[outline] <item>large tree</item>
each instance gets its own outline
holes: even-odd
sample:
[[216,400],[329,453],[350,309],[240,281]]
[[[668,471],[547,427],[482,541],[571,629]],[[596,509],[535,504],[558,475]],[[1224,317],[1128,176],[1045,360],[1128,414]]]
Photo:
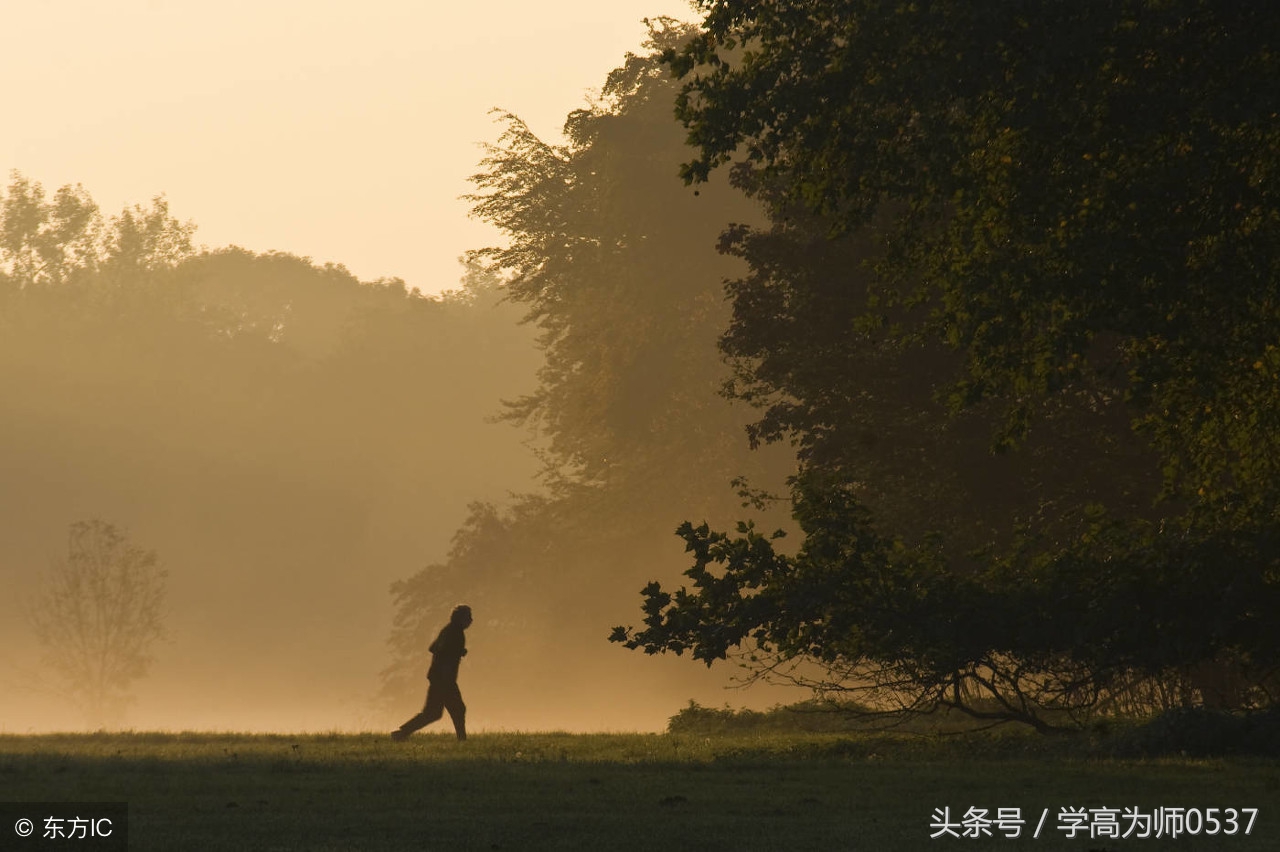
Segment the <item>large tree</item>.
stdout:
[[[735,322],[722,343],[740,362],[736,390],[765,408],[757,436],[798,440],[807,465],[793,496],[808,537],[797,557],[781,557],[749,535],[725,550],[711,531],[685,530],[696,558],[693,592],[648,591],[646,630],[617,637],[653,651],[691,649],[710,660],[757,641],[769,663],[816,657],[838,675],[825,682],[907,685],[897,697],[916,707],[951,701],[975,710],[966,693],[1008,704],[1002,712],[1037,721],[1037,706],[1094,709],[1150,680],[1190,683],[1185,699],[1212,700],[1194,673],[1224,662],[1258,686],[1280,661],[1280,645],[1265,616],[1280,590],[1277,571],[1280,273],[1280,81],[1280,14],[1264,5],[1129,0],[1086,4],[802,2],[707,1],[703,35],[666,58],[685,82],[678,108],[695,151],[684,176],[697,182],[737,156],[739,181],[771,204],[774,233],[731,233],[730,246],[753,262],[754,276],[735,285]],[[876,513],[877,535],[865,534],[859,507],[886,508],[883,468],[895,459],[859,437],[897,429],[901,412],[925,414],[923,445],[963,450],[947,465],[925,452],[918,475],[940,469],[957,517],[981,517],[989,545],[977,566],[922,536],[903,511]],[[1012,490],[965,481],[976,446],[952,437],[985,420],[986,444],[1020,458],[982,465],[1028,472]],[[782,258],[777,248],[807,219],[818,222],[833,251],[859,242],[845,268]],[[910,382],[957,414],[948,420],[925,399],[895,411],[868,372],[893,383]],[[973,545],[935,511],[935,527]],[[893,582],[865,584],[869,564]],[[1228,700],[1268,700],[1256,688]]]
[[[500,114],[505,130],[474,177],[473,214],[508,234],[509,245],[473,252],[474,259],[507,278],[506,296],[526,309],[525,321],[537,325],[545,358],[538,391],[509,404],[511,419],[539,425],[549,440],[551,468],[581,484],[602,484],[640,475],[655,464],[696,490],[719,488],[704,472],[731,468],[740,456],[740,417],[715,396],[725,374],[714,341],[727,317],[719,282],[734,266],[715,253],[717,234],[728,222],[759,219],[756,207],[722,181],[691,194],[674,175],[683,151],[680,127],[671,114],[676,88],[658,59],[662,50],[686,41],[691,29],[665,19],[654,22],[647,53],[632,55],[608,76],[595,104],[567,116],[564,146],[543,142],[516,115]],[[698,465],[675,463],[678,456]]]

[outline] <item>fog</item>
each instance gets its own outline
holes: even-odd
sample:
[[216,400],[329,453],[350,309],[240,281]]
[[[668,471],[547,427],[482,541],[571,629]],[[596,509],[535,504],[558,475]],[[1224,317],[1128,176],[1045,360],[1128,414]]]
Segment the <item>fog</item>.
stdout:
[[[39,660],[26,636],[22,611],[52,561],[66,557],[68,523],[97,517],[126,529],[136,544],[156,551],[169,572],[165,621],[169,639],[154,649],[155,667],[139,684],[128,723],[141,727],[252,728],[355,726],[371,691],[386,632],[387,584],[446,543],[468,500],[529,486],[533,466],[515,433],[483,421],[501,394],[524,390],[531,378],[530,336],[498,308],[413,298],[396,284],[362,285],[340,271],[318,269],[300,260],[231,251],[192,259],[159,282],[172,300],[100,306],[66,292],[31,293],[8,314],[4,340],[3,535],[4,639],[6,646],[2,722],[8,731],[74,726],[74,719],[41,692]],[[428,382],[409,386],[428,360],[461,356]],[[217,322],[196,321],[188,311],[224,314]]]
[[[787,453],[750,453],[742,429],[750,412],[732,410],[715,392],[725,374],[714,340],[728,318],[719,284],[734,267],[712,249],[720,226],[751,209],[724,186],[695,197],[673,179],[661,185],[623,160],[625,208],[648,228],[631,255],[612,255],[616,270],[585,264],[584,281],[610,280],[604,301],[577,300],[554,341],[498,275],[473,264],[465,279],[441,297],[424,297],[398,280],[359,281],[343,268],[285,254],[191,247],[191,226],[174,218],[162,200],[104,217],[84,189],[51,193],[20,175],[8,187],[0,300],[0,575],[0,731],[18,733],[95,728],[269,731],[387,730],[419,709],[425,690],[426,648],[457,602],[475,607],[461,681],[471,730],[657,730],[686,703],[761,707],[798,697],[779,690],[733,691],[736,667],[645,656],[606,641],[612,626],[640,621],[640,588],[651,580],[674,581],[689,564],[673,531],[684,519],[730,525],[742,512],[729,480],[738,473],[786,475]],[[134,546],[155,553],[164,570],[163,639],[149,648],[150,667],[123,683],[124,704],[105,714],[76,705],[31,625],[55,566],[68,562],[70,525],[92,519],[113,526]],[[625,119],[662,125],[661,144],[678,151],[679,136],[662,103]],[[548,365],[570,345],[587,347],[577,367],[558,375]],[[504,401],[540,400],[535,416],[503,419]],[[639,140],[630,156],[643,158],[655,139],[616,127],[617,139]],[[672,176],[675,158],[651,158],[644,168]]]
[[[676,582],[690,563],[674,530],[685,520],[724,528],[747,516],[731,479],[781,492],[795,461],[785,448],[751,451],[744,430],[754,413],[718,394],[730,372],[715,344],[731,319],[723,282],[743,270],[715,247],[729,223],[759,221],[758,209],[720,179],[692,193],[676,176],[686,147],[670,108],[676,90],[655,56],[689,33],[667,19],[655,23],[644,55],[626,57],[590,105],[567,116],[564,144],[542,142],[517,116],[505,116],[472,181],[474,217],[503,234],[506,243],[471,253],[463,279],[410,288],[399,278],[360,280],[343,266],[279,252],[195,245],[199,211],[171,211],[163,197],[113,213],[99,209],[87,187],[44,188],[36,175],[13,174],[0,211],[0,626],[0,731],[17,733],[94,728],[272,731],[388,730],[421,708],[431,641],[458,602],[475,609],[460,679],[471,730],[658,730],[687,703],[763,707],[803,697],[782,689],[734,690],[737,666],[649,656],[609,643],[610,629],[642,620],[640,591],[649,581]],[[73,527],[86,522],[109,530],[162,567],[161,639],[119,662],[111,707],[87,706],[81,675],[38,629],[58,570],[77,563]],[[105,611],[124,612],[141,587],[137,578]]]
[[[491,420],[501,400],[532,390],[540,358],[531,330],[479,275],[462,291],[434,300],[409,294],[396,282],[365,283],[296,258],[229,250],[191,258],[152,282],[168,295],[133,301],[120,295],[103,306],[79,291],[48,289],[9,294],[0,362],[4,412],[0,422],[0,584],[0,636],[6,649],[0,674],[0,730],[24,732],[83,728],[87,720],[57,690],[25,617],[53,563],[66,558],[68,524],[97,517],[126,531],[133,543],[155,552],[168,572],[164,618],[167,637],[153,648],[154,664],[129,690],[133,700],[113,725],[140,729],[329,730],[379,729],[417,709],[421,694],[398,706],[376,701],[392,615],[388,586],[444,555],[472,500],[508,500],[509,492],[534,490],[537,461],[528,430]],[[638,595],[601,603],[574,646],[555,647],[530,627],[513,650],[510,633],[491,630],[496,609],[519,611],[520,603],[490,592],[477,606],[462,682],[475,728],[599,730],[658,727],[689,698],[722,703],[724,676],[686,661],[644,659],[604,642],[609,626],[634,616]],[[520,664],[535,646],[563,671],[559,682],[530,683]],[[610,685],[588,703],[592,683]],[[678,565],[674,536],[663,544]],[[602,682],[600,665],[617,669]]]

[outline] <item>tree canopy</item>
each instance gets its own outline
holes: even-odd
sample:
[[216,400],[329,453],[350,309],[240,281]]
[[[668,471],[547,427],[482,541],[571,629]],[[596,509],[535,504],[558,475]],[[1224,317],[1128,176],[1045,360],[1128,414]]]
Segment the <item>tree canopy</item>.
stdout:
[[[829,667],[820,684],[889,686],[910,707],[992,700],[1026,722],[1048,707],[1091,712],[1158,684],[1181,683],[1176,700],[1210,700],[1194,674],[1212,665],[1249,673],[1232,702],[1267,701],[1280,646],[1264,615],[1280,589],[1276,542],[1280,317],[1280,67],[1280,13],[1259,5],[1131,0],[1083,4],[882,4],[864,0],[706,0],[703,33],[664,58],[684,82],[677,108],[693,150],[682,175],[695,184],[734,159],[736,181],[769,205],[772,227],[729,232],[726,246],[752,263],[752,275],[732,285],[735,318],[721,344],[738,361],[734,393],[763,407],[756,438],[797,440],[805,464],[792,495],[807,536],[797,557],[781,557],[749,529],[736,539],[688,526],[693,590],[648,589],[646,629],[614,637],[651,651],[688,649],[710,660],[757,643],[768,661],[814,659]],[[883,498],[896,471],[909,486],[896,506]],[[978,435],[1013,461],[993,459],[971,440]],[[873,445],[883,432],[906,435],[886,451]],[[977,539],[962,533],[965,518],[982,526]],[[837,601],[813,611],[795,599]],[[821,547],[832,527],[845,544]],[[918,449],[914,476],[902,451]]]

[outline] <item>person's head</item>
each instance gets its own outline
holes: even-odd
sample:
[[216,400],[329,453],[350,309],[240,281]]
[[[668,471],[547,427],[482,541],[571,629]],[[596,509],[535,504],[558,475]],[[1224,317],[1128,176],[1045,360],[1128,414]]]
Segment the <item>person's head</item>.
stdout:
[[458,625],[465,629],[472,623],[472,612],[470,607],[466,605],[458,605],[453,609],[450,619],[451,623]]

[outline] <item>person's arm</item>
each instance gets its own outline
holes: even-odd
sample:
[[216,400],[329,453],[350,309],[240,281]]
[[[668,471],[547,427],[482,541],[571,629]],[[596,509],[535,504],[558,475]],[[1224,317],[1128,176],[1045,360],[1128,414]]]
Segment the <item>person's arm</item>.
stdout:
[[450,659],[459,659],[466,654],[464,635],[459,631],[453,631],[446,627],[440,633],[430,649],[434,655]]

